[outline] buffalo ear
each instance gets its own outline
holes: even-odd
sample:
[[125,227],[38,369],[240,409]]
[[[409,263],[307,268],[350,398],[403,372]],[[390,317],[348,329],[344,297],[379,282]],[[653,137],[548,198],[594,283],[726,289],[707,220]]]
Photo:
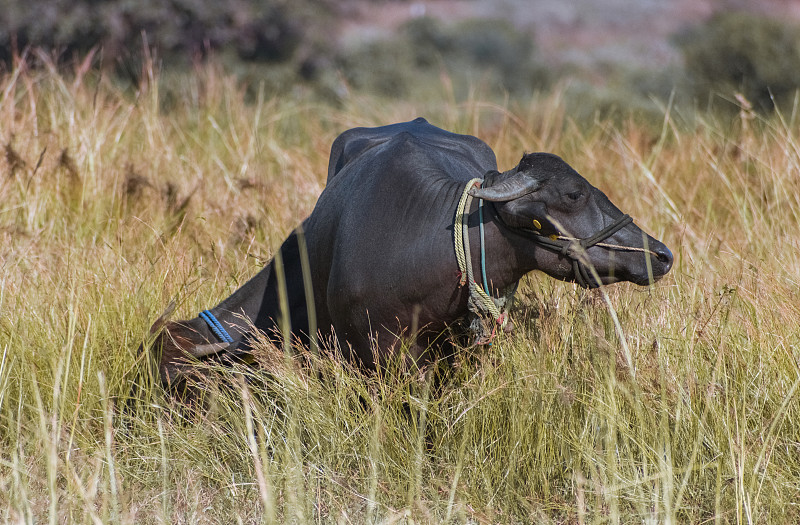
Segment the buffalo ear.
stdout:
[[486,188],[474,188],[468,192],[473,197],[495,202],[504,202],[513,200],[538,190],[544,182],[526,172],[517,171],[496,185]]
[[524,201],[516,200],[500,204],[497,208],[497,210],[503,222],[508,227],[533,231],[541,235],[547,236],[558,235],[559,231],[548,219],[548,209],[545,203],[540,201]]

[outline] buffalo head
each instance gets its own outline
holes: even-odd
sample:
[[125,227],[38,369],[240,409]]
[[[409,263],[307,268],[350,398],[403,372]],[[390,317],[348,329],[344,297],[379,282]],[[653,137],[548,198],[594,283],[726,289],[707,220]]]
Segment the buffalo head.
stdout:
[[674,257],[665,245],[645,233],[614,205],[603,192],[594,187],[558,156],[546,153],[525,154],[517,167],[507,172],[486,176],[484,187],[473,189],[470,193],[475,197],[494,202],[499,220],[508,229],[513,242],[533,259],[535,268],[561,280],[574,281],[585,287],[592,287],[622,281],[645,285],[660,279],[670,270]]

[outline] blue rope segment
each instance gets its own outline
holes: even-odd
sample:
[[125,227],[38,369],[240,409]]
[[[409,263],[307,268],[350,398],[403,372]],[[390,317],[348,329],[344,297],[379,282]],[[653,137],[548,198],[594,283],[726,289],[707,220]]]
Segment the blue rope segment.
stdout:
[[486,263],[484,231],[483,208],[483,199],[479,199],[479,220],[480,242],[481,268],[484,289],[487,294],[490,294],[486,272]]
[[234,340],[217,319],[209,310],[204,310],[198,316],[205,321],[217,337],[221,340],[228,343],[233,343]]

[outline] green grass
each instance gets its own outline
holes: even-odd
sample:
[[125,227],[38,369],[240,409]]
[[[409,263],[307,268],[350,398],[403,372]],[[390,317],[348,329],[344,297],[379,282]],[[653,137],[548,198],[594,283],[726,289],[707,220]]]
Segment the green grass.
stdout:
[[[800,520],[800,245],[800,128],[792,115],[761,120],[746,111],[731,124],[700,116],[687,123],[665,107],[663,127],[599,121],[587,126],[570,121],[561,90],[523,102],[496,104],[475,93],[458,101],[443,87],[439,96],[422,101],[390,101],[353,94],[338,108],[321,105],[307,97],[273,98],[263,92],[246,104],[247,90],[213,66],[196,72],[170,88],[168,110],[153,75],[135,92],[122,92],[107,79],[79,70],[66,74],[20,66],[0,77],[0,360],[0,514],[2,522],[46,523],[478,523],[567,522],[791,523]],[[226,296],[260,268],[291,229],[310,212],[324,184],[330,143],[345,128],[407,120],[422,115],[441,127],[482,137],[495,149],[501,167],[513,166],[524,151],[544,150],[560,154],[676,254],[675,269],[650,289],[625,284],[590,293],[533,273],[524,280],[514,316],[518,332],[487,349],[466,349],[441,383],[396,365],[369,378],[329,358],[286,357],[264,342],[258,352],[261,370],[213,370],[219,382],[207,411],[192,414],[171,403],[147,377],[125,413],[133,374],[148,367],[137,351],[154,319],[175,299],[175,318],[188,318]]]

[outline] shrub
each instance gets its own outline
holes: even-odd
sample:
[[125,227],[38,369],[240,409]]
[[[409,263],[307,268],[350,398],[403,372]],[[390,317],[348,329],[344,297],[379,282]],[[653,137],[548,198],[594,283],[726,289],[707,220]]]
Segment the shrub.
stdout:
[[396,96],[406,95],[426,84],[435,83],[442,69],[462,86],[480,81],[493,91],[504,91],[514,95],[526,95],[547,84],[549,77],[536,58],[532,35],[518,30],[506,21],[479,19],[467,20],[448,26],[432,18],[422,17],[408,22],[394,38],[373,42],[355,49],[341,51],[336,63],[350,84],[357,88],[368,89],[385,95]]
[[[232,2],[219,2],[207,0],[30,0],[23,2],[16,0],[0,0],[0,60],[8,63],[16,49],[33,46],[56,50],[69,59],[74,54],[84,54],[98,45],[103,48],[103,59],[107,64],[134,59],[143,47],[142,33],[146,35],[148,44],[158,49],[159,56],[168,59],[193,57],[211,50],[232,49],[245,61],[280,61],[288,59],[312,30],[307,21],[315,15],[311,5],[313,0],[296,0],[289,2],[278,0],[239,0]],[[325,2],[313,2],[318,14]]]
[[678,42],[682,50],[688,75],[697,95],[721,94],[727,98],[738,91],[758,109],[771,110],[774,104],[780,105],[789,102],[800,85],[800,32],[797,27],[777,20],[746,13],[733,12],[716,15],[703,25],[684,34]]

